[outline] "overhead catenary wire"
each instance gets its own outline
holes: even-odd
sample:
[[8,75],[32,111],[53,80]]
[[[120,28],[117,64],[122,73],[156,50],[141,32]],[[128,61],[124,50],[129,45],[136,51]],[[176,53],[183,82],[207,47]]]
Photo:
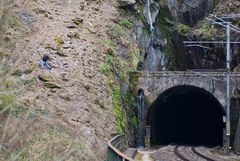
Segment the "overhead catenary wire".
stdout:
[[[213,24],[217,24],[223,27],[227,28],[227,25],[223,24],[226,22],[218,22],[212,19],[208,18],[205,19],[207,20],[213,23]],[[240,33],[240,30],[230,27],[229,26],[230,29],[238,33]]]
[[[184,44],[225,44],[228,42],[224,41],[183,41]],[[240,44],[240,41],[232,41],[229,43],[234,44]]]
[[235,29],[239,32],[240,32],[240,28],[239,28],[236,26],[231,24],[231,23],[224,20],[223,19],[216,16],[212,14],[209,15],[213,17],[216,19],[221,21],[222,23],[229,24],[229,25],[231,29]]
[[191,45],[184,45],[187,47],[201,47],[202,48],[211,50],[211,48],[209,47],[197,44],[193,44]]
[[[230,34],[231,30],[236,32],[239,33],[240,33],[240,29],[236,26],[232,25],[231,23],[224,20],[212,14],[210,16],[216,19],[216,20],[208,18],[206,18],[206,19],[214,24],[216,24],[226,28],[226,34],[227,38],[226,42],[222,41],[185,41],[184,43],[189,45],[190,44],[194,45],[205,44],[226,44],[227,49],[226,60],[226,101],[226,142],[226,150],[228,155],[230,151],[230,137],[231,133],[230,113],[231,100],[230,85],[231,76],[230,71],[230,64],[231,60],[230,51],[231,53],[230,45],[233,44],[240,44],[240,42],[231,42],[230,38]],[[213,79],[212,77],[209,78]],[[221,22],[218,22],[219,20]],[[216,21],[217,19],[218,21]]]

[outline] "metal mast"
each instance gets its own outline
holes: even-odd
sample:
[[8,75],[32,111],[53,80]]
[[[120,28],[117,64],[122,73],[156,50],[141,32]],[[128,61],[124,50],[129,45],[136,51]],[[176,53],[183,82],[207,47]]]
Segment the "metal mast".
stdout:
[[230,57],[230,26],[228,22],[227,24],[227,47],[226,64],[227,79],[226,83],[227,91],[226,105],[227,105],[226,109],[227,113],[226,120],[227,118],[226,123],[226,128],[227,144],[227,154],[229,154],[230,148],[230,106],[231,102],[230,97],[230,60],[231,62]]
[[[211,18],[205,18],[214,24],[216,24],[226,28],[226,34],[227,38],[226,42],[222,41],[184,41],[184,43],[189,45],[190,44],[197,46],[197,43],[198,44],[214,44],[212,43],[220,44],[224,44],[226,43],[227,50],[226,57],[226,93],[227,97],[226,98],[226,130],[227,148],[226,150],[228,155],[230,151],[230,137],[231,133],[230,120],[230,111],[231,99],[231,95],[230,74],[230,64],[231,60],[230,45],[231,43],[234,44],[239,44],[240,42],[231,42],[230,37],[230,34],[231,30],[236,32],[239,33],[240,33],[240,29],[239,28],[224,20],[218,17],[211,14],[210,16],[214,18],[210,19]],[[199,45],[198,46],[199,47],[207,48],[207,47]]]

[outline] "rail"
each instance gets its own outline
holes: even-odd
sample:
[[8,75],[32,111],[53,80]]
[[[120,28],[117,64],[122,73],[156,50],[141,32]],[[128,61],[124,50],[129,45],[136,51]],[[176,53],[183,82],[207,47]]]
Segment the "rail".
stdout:
[[111,139],[108,143],[108,150],[107,161],[133,161],[135,160],[125,155],[123,152],[127,147],[127,144],[125,136],[122,134],[120,135],[118,135]]

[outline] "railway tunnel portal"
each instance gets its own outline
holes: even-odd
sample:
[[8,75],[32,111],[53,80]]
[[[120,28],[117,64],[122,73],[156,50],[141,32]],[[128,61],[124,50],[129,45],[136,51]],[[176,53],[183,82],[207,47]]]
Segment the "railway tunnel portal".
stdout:
[[187,145],[194,145],[217,146],[223,146],[223,130],[225,125],[223,121],[223,118],[225,115],[224,109],[217,99],[209,92],[203,89],[198,87],[185,85],[177,86],[168,89],[158,96],[156,100],[152,104],[147,114],[147,123],[151,128],[151,145],[167,145],[173,143]]
[[[144,121],[142,129],[146,132],[145,139],[145,145],[165,145],[173,143],[178,144],[193,145],[216,146],[226,146],[226,140],[225,114],[226,102],[226,80],[225,82],[226,73],[222,72],[201,72],[199,75],[191,72],[173,71],[165,71],[163,72],[139,72],[131,73],[131,78],[134,85],[133,89],[144,91],[145,97]],[[231,137],[234,142],[239,142],[239,140],[234,140],[238,125],[236,123],[239,117],[239,107],[231,107],[231,130]],[[239,98],[235,91],[239,91],[240,87],[240,75],[236,73],[231,73],[231,94],[232,98]]]

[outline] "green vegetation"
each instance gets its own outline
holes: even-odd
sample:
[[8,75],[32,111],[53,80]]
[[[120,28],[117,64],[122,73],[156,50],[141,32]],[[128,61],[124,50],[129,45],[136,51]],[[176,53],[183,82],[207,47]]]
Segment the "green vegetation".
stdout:
[[105,42],[104,40],[102,44],[108,48],[112,50],[114,50],[116,46],[116,43],[114,41],[110,40],[105,40]]
[[140,52],[139,49],[134,49],[129,52],[131,62],[132,62],[131,66],[133,66],[127,71],[135,71],[138,64],[141,58],[140,56]]
[[54,39],[54,41],[57,47],[58,45],[58,47],[61,46],[63,43],[64,45],[64,39],[60,36],[55,36]]
[[5,80],[2,82],[4,87],[5,88],[7,89],[11,87],[16,83],[13,81],[9,80]]
[[125,37],[126,35],[126,33],[122,27],[123,26],[121,26],[117,24],[113,27],[113,30],[120,36],[121,36]]
[[[19,143],[15,145],[15,148],[13,144],[8,148],[3,149],[0,153],[1,159],[6,160],[19,160],[23,161],[32,160],[67,160],[71,161],[76,160],[92,160],[90,159],[96,160],[96,156],[94,154],[88,153],[92,150],[86,145],[84,143],[81,139],[77,137],[73,137],[61,128],[59,127],[50,125],[44,129],[34,133],[30,136],[26,137],[26,133],[23,131],[21,137],[24,137],[25,141],[23,143],[25,144]],[[19,136],[14,136],[17,137]]]
[[182,24],[178,24],[176,27],[177,31],[180,33],[185,34],[189,33],[190,29],[187,25]]
[[152,104],[153,100],[150,100],[149,97],[145,97],[145,103],[146,107],[150,107]]
[[199,36],[202,36],[204,38],[211,38],[212,36],[213,30],[211,24],[205,20],[201,20],[203,21],[199,21],[198,25],[197,23],[197,28],[193,30],[193,33]]
[[24,33],[20,31],[21,26],[22,26],[19,20],[15,17],[11,15],[6,14],[5,13],[0,21],[0,34],[1,46],[8,49],[14,49],[16,41],[22,37]]
[[171,14],[171,13],[168,8],[167,6],[161,6],[159,12],[159,16],[156,20],[157,25],[161,28],[160,29],[164,36],[165,37],[167,38],[171,36],[171,29],[170,25],[168,21],[174,21],[174,19]]
[[[21,104],[17,102],[16,95],[9,90],[4,87],[0,89],[0,114],[2,113],[6,117],[18,117],[28,109],[22,105]],[[6,82],[5,80],[3,83]]]
[[3,57],[9,55],[9,51],[6,49],[0,47],[0,57]]
[[[0,5],[0,45],[4,50],[6,49],[9,51],[7,52],[9,55],[14,48],[15,48],[15,44],[17,40],[22,39],[25,33],[21,30],[22,26],[21,22],[19,21],[17,17],[9,12],[11,9],[11,5],[12,7],[13,0],[1,0]],[[7,53],[5,51],[4,54],[6,54]],[[1,52],[0,55],[1,57]]]
[[108,53],[106,57],[105,63],[101,64],[100,65],[99,67],[101,72],[107,75],[110,74],[111,74],[112,70],[113,60],[113,55],[112,57],[111,53]]
[[147,21],[146,20],[143,14],[141,14],[140,10],[142,9],[139,9],[134,12],[135,17],[136,17],[143,22]]
[[[124,131],[125,126],[124,119],[122,111],[121,102],[121,95],[120,86],[117,84],[115,82],[112,77],[113,77],[114,72],[113,68],[116,64],[117,57],[112,56],[114,55],[113,50],[109,49],[107,53],[105,63],[101,64],[99,67],[101,72],[105,74],[109,77],[109,83],[111,90],[112,99],[113,111],[116,118],[115,126],[117,131],[120,133]],[[114,47],[114,43],[111,41],[105,41],[104,43],[106,46],[107,47],[113,48]]]
[[12,75],[17,76],[22,76],[24,74],[29,74],[33,72],[36,68],[36,67],[37,66],[33,65],[28,68],[24,70],[20,69],[16,69],[12,74]]
[[35,85],[36,85],[37,81],[37,78],[33,78],[31,79],[27,79],[22,81],[24,85],[30,86]]
[[112,66],[110,64],[104,63],[99,65],[101,66],[99,67],[101,72],[107,75],[108,74],[112,72]]
[[119,21],[119,25],[126,27],[130,29],[133,27],[133,23],[127,19],[125,18]]
[[0,92],[1,92],[0,95],[0,102],[1,100],[0,105],[0,111],[4,109],[6,107],[12,104],[16,101],[16,96],[14,94],[10,93],[8,92],[10,91],[2,90]]
[[[90,153],[92,151],[83,141],[80,136],[78,137],[70,135],[71,128],[67,129],[65,128],[69,128],[52,121],[50,116],[51,112],[47,108],[34,106],[35,110],[29,107],[24,106],[18,102],[16,94],[12,93],[10,89],[5,88],[5,84],[11,84],[13,83],[7,80],[3,81],[4,77],[2,69],[0,64],[0,73],[1,77],[0,86],[0,114],[1,118],[0,127],[0,141],[2,146],[0,148],[0,160],[17,160],[21,161],[36,160],[89,160],[87,159],[97,160],[95,155]],[[4,83],[9,82],[11,83]]]
[[121,102],[121,93],[119,85],[113,85],[115,84],[111,85],[112,95],[113,105],[113,109],[116,119],[116,128],[117,132],[121,133],[123,132],[125,127],[123,115],[122,111]]
[[134,127],[137,128],[138,120],[136,115],[135,114],[132,118],[132,122]]
[[[172,41],[172,27],[170,23],[167,21],[174,21],[174,19],[171,14],[167,6],[163,5],[160,7],[159,16],[156,20],[156,22],[160,29],[162,34],[163,34],[163,38],[165,38],[168,44],[164,49],[163,47],[164,52],[166,55],[166,60],[171,60],[171,62],[175,62],[175,56],[172,50],[173,46],[172,48],[173,44],[171,43]],[[179,29],[180,27],[181,31],[183,27],[185,32],[186,29],[185,28],[187,27],[180,25]],[[174,69],[174,64],[172,64],[168,67],[171,69]]]
[[[127,108],[136,107],[133,105],[135,102],[135,98],[127,92],[126,94],[121,93],[120,84],[124,82],[128,82],[128,71],[135,71],[139,61],[140,57],[140,52],[137,46],[130,46],[133,40],[126,34],[125,29],[127,28],[131,28],[132,24],[128,19],[122,19],[119,23],[113,26],[113,40],[106,40],[101,42],[103,46],[105,46],[107,50],[105,59],[104,63],[100,64],[99,69],[101,72],[108,76],[109,80],[109,85],[111,89],[112,98],[113,104],[113,111],[116,117],[116,124],[115,124],[117,132],[124,132],[127,123],[126,118],[127,120],[126,112],[123,108],[123,103]],[[127,50],[128,52],[126,57],[122,57],[116,52],[117,43],[115,42],[122,43],[128,43],[125,45],[130,47]],[[130,118],[130,122],[135,121],[133,124],[136,126],[136,118],[135,116],[135,120]],[[130,110],[134,111],[133,108]]]

